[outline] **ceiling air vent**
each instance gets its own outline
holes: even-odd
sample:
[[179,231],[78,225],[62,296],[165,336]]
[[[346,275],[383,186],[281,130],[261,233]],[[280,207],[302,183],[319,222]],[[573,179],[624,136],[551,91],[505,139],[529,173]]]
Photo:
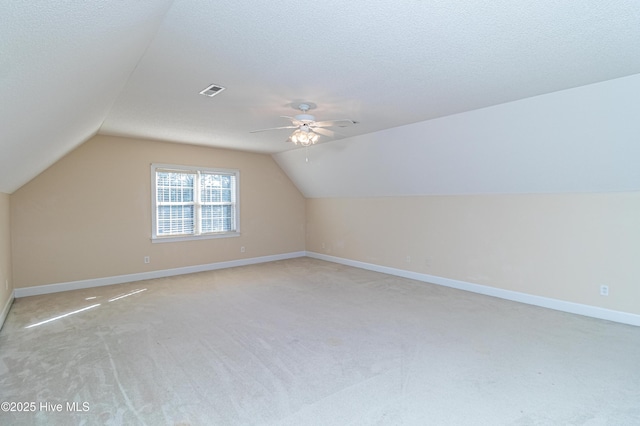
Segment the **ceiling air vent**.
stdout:
[[200,92],[200,94],[210,97],[212,97],[224,90],[226,88],[213,84],[212,84]]

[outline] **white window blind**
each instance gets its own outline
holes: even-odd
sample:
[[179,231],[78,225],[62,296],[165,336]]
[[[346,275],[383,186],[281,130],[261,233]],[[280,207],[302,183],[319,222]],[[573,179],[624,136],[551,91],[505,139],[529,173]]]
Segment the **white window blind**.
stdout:
[[238,170],[199,168],[152,164],[153,234],[153,239],[165,239],[209,237],[237,235],[239,231],[238,222],[238,186],[239,174]]

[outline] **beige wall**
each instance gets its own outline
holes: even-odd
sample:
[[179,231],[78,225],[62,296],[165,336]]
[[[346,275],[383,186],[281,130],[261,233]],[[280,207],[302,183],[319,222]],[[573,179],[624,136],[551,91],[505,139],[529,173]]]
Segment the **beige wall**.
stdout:
[[[328,255],[535,295],[631,313],[640,314],[640,192],[626,193],[553,195],[490,195],[307,199],[307,250]],[[600,284],[610,285],[610,296],[599,296]]]
[[[640,192],[597,194],[428,196],[363,198],[326,198],[305,200],[269,155],[98,135],[78,148],[10,196],[0,195],[0,303],[9,299],[4,283],[7,278],[18,288],[197,265],[306,250],[364,262],[636,314],[640,314],[640,261]],[[166,163],[241,169],[241,237],[151,244],[150,163]],[[599,296],[599,285],[610,285],[610,297]],[[143,256],[151,256],[151,264],[143,264]],[[12,237],[9,250],[9,226]]]
[[[305,250],[305,199],[269,155],[143,140],[104,136],[95,136],[11,195],[13,277],[16,288],[105,277],[301,251]],[[153,244],[151,240],[151,204],[150,163],[162,163],[240,169],[240,237]],[[144,256],[150,256],[151,264],[143,264]],[[240,252],[241,245],[247,248],[245,253]]]
[[10,196],[4,193],[0,193],[0,314],[11,297],[13,289],[12,281],[11,258],[10,221]]

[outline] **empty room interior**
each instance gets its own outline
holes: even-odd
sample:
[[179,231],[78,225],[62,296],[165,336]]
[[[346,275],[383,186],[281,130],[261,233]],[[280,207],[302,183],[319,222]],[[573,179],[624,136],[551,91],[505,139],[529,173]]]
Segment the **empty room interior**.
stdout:
[[640,6],[637,1],[530,2],[484,1],[231,2],[215,0],[1,2],[0,11],[0,424],[337,425],[636,425],[640,423]]

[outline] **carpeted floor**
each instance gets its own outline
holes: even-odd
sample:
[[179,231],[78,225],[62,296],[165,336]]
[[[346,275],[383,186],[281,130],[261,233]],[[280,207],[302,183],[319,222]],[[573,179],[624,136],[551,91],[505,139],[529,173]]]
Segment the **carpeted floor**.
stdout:
[[640,425],[640,328],[553,311],[308,258],[290,260],[112,286],[16,299],[0,335],[0,401],[10,402],[2,407],[19,410],[0,413],[0,425],[126,424],[171,425]]

